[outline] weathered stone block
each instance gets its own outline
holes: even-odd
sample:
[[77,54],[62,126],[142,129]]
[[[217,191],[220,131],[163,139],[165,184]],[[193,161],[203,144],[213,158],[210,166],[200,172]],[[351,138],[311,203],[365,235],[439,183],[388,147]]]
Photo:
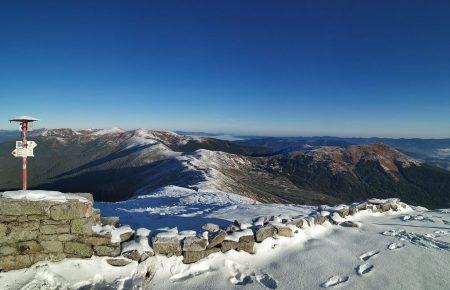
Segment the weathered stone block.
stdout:
[[62,260],[67,256],[63,253],[35,253],[37,254],[30,255],[30,259],[32,263],[33,264],[42,261],[48,261],[57,262]]
[[75,219],[71,221],[70,226],[70,232],[75,234],[92,235],[93,233],[92,227],[94,224],[94,222],[92,218],[83,218],[79,219]]
[[122,256],[127,257],[125,258],[131,259],[136,261],[141,262],[145,260],[149,257],[154,256],[154,252],[152,251],[146,251],[142,253],[141,253],[137,250],[130,250],[132,251],[127,251],[122,253]]
[[59,203],[61,204],[53,205],[50,209],[50,217],[55,220],[69,220],[88,217],[92,216],[92,205],[88,203],[83,203],[75,201],[68,201],[70,202]]
[[357,213],[358,211],[357,207],[355,206],[351,207],[349,209],[349,215],[353,215]]
[[278,236],[291,237],[293,236],[293,232],[291,228],[287,226],[279,225],[274,225],[275,229],[276,229],[277,233]]
[[201,237],[186,237],[183,242],[183,251],[203,251],[206,249],[208,242],[205,238]]
[[40,241],[41,246],[43,247],[43,251],[46,253],[61,253],[64,251],[63,247],[63,243],[60,241]]
[[118,258],[114,259],[107,259],[106,262],[112,266],[118,267],[125,266],[131,263],[132,261],[125,259],[121,258]]
[[79,241],[80,239],[80,237],[78,235],[66,233],[62,233],[64,234],[52,234],[50,235],[40,234],[39,233],[38,240],[43,241],[58,241],[62,242],[73,241]]
[[257,242],[261,242],[266,239],[270,237],[273,237],[276,233],[276,228],[271,225],[266,225],[256,230],[255,235],[256,240]]
[[35,241],[26,241],[24,242],[20,242],[16,244],[17,249],[20,254],[32,254],[37,253],[43,251],[43,247],[38,243]]
[[0,215],[0,223],[6,223],[10,222],[15,221],[17,220],[17,216],[16,216]]
[[328,218],[319,214],[316,214],[314,217],[314,224],[318,225],[322,225],[327,219]]
[[0,272],[2,271],[6,271],[25,268],[30,266],[32,263],[29,255],[16,255],[12,256],[5,256],[0,259]]
[[243,236],[239,238],[239,240],[237,250],[239,251],[243,251],[254,254],[254,249],[255,239],[253,235],[249,235],[247,236]]
[[117,228],[119,225],[119,217],[113,216],[110,216],[106,217],[100,217],[101,224],[104,225],[108,225],[113,226]]
[[119,246],[106,246],[100,245],[102,246],[94,246],[94,249],[95,255],[100,256],[106,256],[115,257],[120,255],[121,253],[121,247]]
[[238,242],[229,240],[224,240],[221,244],[221,251],[224,253],[230,250],[237,249],[239,244]]
[[343,208],[333,211],[336,212],[343,218],[344,218],[349,215],[349,208],[347,207],[343,207]]
[[184,251],[183,254],[183,263],[188,264],[196,262],[208,256],[213,253],[219,252],[221,251],[220,248],[216,247],[214,248],[209,249],[202,251]]
[[177,256],[181,255],[182,250],[181,247],[180,243],[177,237],[153,237],[152,240],[152,247],[156,254],[160,254],[169,256],[177,255]]
[[39,229],[41,233],[46,235],[59,234],[70,233],[70,225],[68,224],[42,224]]
[[64,245],[64,252],[68,254],[71,254],[76,257],[91,257],[93,254],[93,250],[91,246],[82,243],[74,242],[65,242]]
[[38,234],[39,222],[35,221],[30,221],[22,223],[14,222],[7,224],[6,231],[3,226],[3,234],[4,235],[0,234],[0,243],[13,243],[23,241],[35,240]]
[[44,201],[37,202],[26,200],[15,199],[1,198],[0,201],[0,215],[5,216],[18,216],[39,215],[43,215],[48,216],[50,207],[53,203]]
[[390,210],[391,208],[391,204],[389,203],[384,203],[386,204],[382,204],[380,209],[382,212],[386,212]]
[[215,247],[223,242],[223,241],[227,235],[226,231],[220,230],[218,232],[212,233],[210,234],[209,239],[209,243],[207,247],[209,249]]
[[5,256],[12,255],[17,253],[17,249],[11,245],[3,245],[5,246],[0,246],[0,256]]
[[291,220],[286,223],[289,225],[293,225],[299,228],[302,228],[303,227],[304,219],[302,218],[298,218]]
[[98,235],[88,236],[84,238],[84,242],[95,246],[106,245],[111,245],[111,235],[109,234],[105,235]]

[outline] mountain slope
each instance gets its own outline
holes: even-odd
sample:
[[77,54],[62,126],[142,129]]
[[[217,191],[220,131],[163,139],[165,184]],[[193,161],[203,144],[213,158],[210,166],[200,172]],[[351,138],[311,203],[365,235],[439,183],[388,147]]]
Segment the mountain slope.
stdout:
[[[261,202],[311,204],[333,204],[363,199],[373,196],[398,196],[412,204],[420,203],[430,207],[442,207],[449,204],[450,172],[426,165],[386,145],[372,144],[359,146],[349,145],[344,147],[326,146],[315,146],[305,151],[258,157],[253,155],[264,155],[265,149],[261,147],[252,147],[218,139],[180,135],[171,132],[153,131],[142,129],[127,131],[115,128],[106,130],[84,130],[58,129],[35,132],[30,138],[38,143],[34,158],[29,159],[30,187],[66,191],[91,191],[97,200],[115,201],[150,192],[165,186],[172,185],[197,189],[213,189],[242,195]],[[15,144],[11,141],[0,143],[0,190],[19,188],[19,159],[13,158],[10,153]]]

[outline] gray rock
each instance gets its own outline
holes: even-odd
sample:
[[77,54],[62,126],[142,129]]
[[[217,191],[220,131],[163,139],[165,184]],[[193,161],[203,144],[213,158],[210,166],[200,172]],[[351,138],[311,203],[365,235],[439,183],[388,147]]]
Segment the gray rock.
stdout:
[[261,242],[266,239],[270,237],[274,237],[274,236],[276,233],[276,228],[271,225],[267,225],[257,229],[255,233],[256,242]]
[[120,258],[117,258],[113,259],[107,259],[106,262],[112,266],[119,267],[125,266],[131,263],[132,261],[126,259]]
[[94,203],[94,199],[92,194],[88,193],[74,193],[72,194],[80,196],[86,199],[92,204]]
[[272,225],[275,227],[276,231],[276,233],[278,236],[291,237],[293,236],[293,233],[291,228],[287,226],[281,225]]
[[208,242],[205,238],[201,237],[186,237],[183,241],[183,251],[204,251],[206,248],[208,244]]
[[357,213],[358,211],[357,207],[355,206],[353,206],[349,208],[349,215],[353,215]]
[[239,244],[238,242],[229,240],[224,240],[221,244],[221,251],[224,253],[230,250],[237,249]]
[[299,228],[302,228],[304,223],[304,219],[302,218],[297,218],[293,219],[287,222],[288,225],[293,225]]
[[95,246],[93,247],[95,255],[100,256],[105,256],[116,257],[120,255],[121,253],[121,249],[120,245],[118,246],[109,246],[101,245],[99,246]]
[[153,237],[152,240],[152,247],[155,253],[168,256],[168,257],[176,255],[176,256],[180,256],[182,251],[180,243],[177,237],[176,236],[174,237]]
[[93,248],[89,245],[81,243],[75,242],[65,242],[64,245],[64,253],[73,255],[75,257],[91,257],[93,254]]
[[226,232],[229,233],[230,233],[240,230],[240,227],[237,226],[233,224],[231,225],[230,225],[226,228]]
[[360,226],[356,223],[352,221],[345,221],[341,223],[338,225],[345,227],[358,227]]
[[73,241],[77,241],[79,240],[79,236],[74,234],[50,234],[52,235],[39,234],[38,239],[38,240],[43,241],[58,241],[62,242]]
[[96,246],[105,245],[111,245],[111,234],[108,234],[104,235],[98,235],[88,236],[84,238],[84,242],[88,244]]
[[314,224],[318,225],[322,225],[327,219],[327,217],[325,217],[320,214],[316,214],[314,217]]
[[384,203],[384,201],[379,199],[370,199],[366,202],[368,202],[368,204],[376,205],[380,205]]
[[40,261],[48,261],[57,262],[62,260],[67,257],[66,256],[64,253],[36,253],[29,256],[32,264],[36,263]]
[[43,201],[38,202],[20,199],[16,199],[0,198],[0,216],[18,216],[39,215],[43,215],[48,216],[49,214],[50,208],[54,203]]
[[248,235],[246,236],[241,236],[239,239],[237,250],[240,251],[244,251],[253,254],[254,252],[254,248],[255,240],[254,235]]
[[206,223],[206,224],[202,226],[202,229],[211,233],[214,233],[220,230],[219,226],[215,224],[211,223]]
[[342,208],[337,210],[334,210],[334,212],[337,212],[340,216],[344,218],[349,215],[349,208],[347,207]]
[[366,210],[368,206],[368,205],[365,201],[364,203],[359,204],[355,207],[359,210]]
[[209,249],[215,247],[223,242],[223,241],[227,235],[227,234],[225,231],[221,230],[220,231],[213,233],[209,235],[209,243],[207,247]]
[[39,223],[38,221],[29,221],[24,223],[16,222],[12,222],[6,225],[8,226],[3,225],[0,229],[0,244],[5,243],[9,243],[9,244],[18,242],[23,241],[36,240],[38,235]]
[[60,241],[40,241],[40,243],[43,248],[44,253],[62,253],[63,251],[63,243]]
[[380,209],[382,212],[386,212],[390,210],[391,208],[391,204],[389,203],[385,203],[383,204],[382,204]]
[[29,255],[13,255],[9,256],[5,256],[0,259],[0,272],[2,271],[6,271],[25,268],[31,266],[32,262]]
[[208,256],[213,253],[219,252],[221,251],[220,248],[216,247],[214,248],[209,249],[202,251],[184,251],[183,254],[183,263],[187,264],[194,263]]
[[0,246],[0,256],[4,256],[13,255],[17,253],[17,249],[14,247],[10,245],[2,245],[4,246]]
[[47,235],[58,234],[70,233],[70,224],[44,224],[39,227],[40,233]]
[[92,205],[89,203],[83,203],[76,201],[70,201],[54,205],[50,209],[50,217],[54,220],[69,220],[83,218],[92,216]]
[[123,242],[129,241],[133,236],[133,232],[131,231],[123,233],[120,236],[120,241]]
[[113,216],[110,216],[106,217],[100,217],[101,224],[104,225],[108,225],[113,226],[117,228],[119,225],[119,217]]
[[92,217],[89,218],[73,219],[70,224],[70,229],[71,233],[77,234],[88,235],[92,235],[93,233],[92,226],[94,225],[94,221]]

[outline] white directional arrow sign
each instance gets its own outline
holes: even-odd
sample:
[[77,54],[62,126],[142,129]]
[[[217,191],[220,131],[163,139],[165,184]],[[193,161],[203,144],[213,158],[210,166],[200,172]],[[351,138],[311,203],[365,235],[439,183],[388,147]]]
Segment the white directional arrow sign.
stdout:
[[24,157],[24,153],[25,151],[27,157],[34,157],[34,153],[33,149],[29,148],[26,149],[26,151],[22,150],[25,148],[16,148],[11,152],[14,157]]
[[[34,149],[37,145],[37,143],[33,141],[27,141],[27,149]],[[23,147],[23,142],[21,141],[16,141],[16,149],[22,149]]]

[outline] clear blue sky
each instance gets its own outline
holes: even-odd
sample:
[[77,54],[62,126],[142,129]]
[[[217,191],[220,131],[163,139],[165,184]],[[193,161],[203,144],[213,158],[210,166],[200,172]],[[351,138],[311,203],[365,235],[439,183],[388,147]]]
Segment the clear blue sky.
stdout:
[[14,128],[6,122],[10,116],[25,114],[41,118],[40,126],[49,128],[58,127],[88,128],[110,127],[163,129],[274,135],[401,136],[450,137],[450,1],[166,1],[56,1],[1,1],[0,10],[0,128]]

